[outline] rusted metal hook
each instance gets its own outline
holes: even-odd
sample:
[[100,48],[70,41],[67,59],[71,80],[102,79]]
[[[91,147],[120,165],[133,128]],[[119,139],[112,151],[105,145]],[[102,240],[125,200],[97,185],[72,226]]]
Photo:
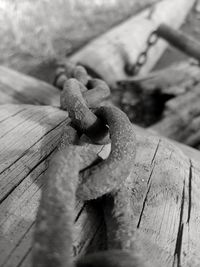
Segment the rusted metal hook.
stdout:
[[115,107],[102,107],[97,111],[97,115],[108,124],[111,141],[111,152],[108,158],[104,161],[86,171],[86,175],[84,175],[84,178],[77,191],[77,197],[83,200],[95,199],[120,187],[128,176],[130,174],[134,160],[136,151],[136,141],[134,132],[133,127],[125,113]]

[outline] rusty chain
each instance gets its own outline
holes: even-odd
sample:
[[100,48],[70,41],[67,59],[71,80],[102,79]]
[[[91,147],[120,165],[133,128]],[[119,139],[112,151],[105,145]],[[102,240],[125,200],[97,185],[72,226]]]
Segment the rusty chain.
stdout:
[[[124,182],[130,173],[135,156],[135,135],[131,124],[128,118],[122,111],[115,107],[101,104],[109,95],[109,88],[105,82],[101,80],[89,77],[85,68],[67,63],[68,64],[61,64],[57,70],[55,83],[61,90],[61,108],[68,111],[71,123],[63,134],[58,151],[51,161],[46,174],[47,188],[42,193],[41,199],[36,220],[36,226],[33,245],[33,267],[45,266],[43,267],[75,266],[79,267],[94,266],[116,266],[141,267],[145,266],[137,255],[132,254],[127,251],[115,250],[111,250],[95,253],[81,258],[73,264],[72,250],[74,211],[76,197],[82,200],[88,200],[97,198],[109,193],[121,187]],[[93,142],[102,144],[111,142],[111,152],[107,159],[99,161],[99,157],[90,146],[81,146],[79,140],[83,133]],[[98,159],[98,164],[93,163]]]
[[153,46],[157,43],[158,39],[158,37],[156,31],[152,31],[147,40],[147,42],[145,50],[140,53],[137,59],[135,64],[134,65],[128,62],[125,64],[125,68],[124,68],[127,75],[132,76],[137,75],[142,67],[146,63],[148,58],[148,54],[152,46]]

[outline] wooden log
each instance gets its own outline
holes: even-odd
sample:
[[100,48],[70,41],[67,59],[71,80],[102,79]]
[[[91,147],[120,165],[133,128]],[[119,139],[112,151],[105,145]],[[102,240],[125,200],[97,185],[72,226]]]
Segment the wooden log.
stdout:
[[[127,58],[131,61],[127,63],[135,64],[137,58],[140,53],[146,50],[147,40],[152,31],[155,31],[160,23],[164,23],[168,24],[174,28],[179,28],[195,1],[180,0],[176,1],[164,0],[155,5],[153,9],[148,9],[142,12],[141,13],[109,31],[105,34],[94,40],[75,54],[70,57],[71,60],[82,63],[83,65],[87,66],[100,76],[107,82],[112,85],[115,85],[116,79],[121,80],[127,78],[124,68]],[[153,67],[162,54],[168,44],[162,40],[160,40],[147,52],[147,61],[142,68],[140,73],[146,73]]]
[[[137,139],[137,151],[136,160],[133,164],[133,170],[128,180],[133,189],[133,217],[135,228],[141,243],[145,259],[151,263],[151,259],[157,259],[160,266],[172,266],[172,262],[180,261],[182,266],[198,266],[200,262],[198,255],[200,245],[198,235],[200,225],[198,219],[200,211],[198,195],[200,168],[199,170],[200,153],[190,148],[185,149],[187,156],[178,148],[161,138],[142,131],[135,127]],[[41,178],[47,167],[47,161],[56,149],[63,128],[69,121],[66,113],[56,108],[48,106],[34,106],[22,105],[0,105],[0,177],[1,181],[0,186],[0,237],[0,261],[1,265],[13,267],[18,266],[30,266],[31,254],[31,241],[36,211],[38,206],[41,191],[45,186],[45,181]],[[76,239],[74,243],[74,251],[75,255],[86,252],[91,242],[96,238],[93,245],[97,251],[101,238],[97,235],[102,227],[102,216],[98,210],[78,202],[76,207],[78,216],[75,223],[76,233]],[[103,159],[109,154],[110,146],[91,146]]]
[[134,191],[133,196],[133,203],[137,203],[133,209],[135,225],[143,251],[144,257],[150,262],[150,266],[154,266],[153,262],[156,258],[159,266],[194,266],[198,266],[200,262],[197,250],[199,246],[196,234],[199,230],[199,222],[195,219],[198,217],[199,209],[196,205],[198,201],[198,193],[196,194],[199,182],[199,163],[190,158],[186,157],[181,151],[166,141],[159,137],[152,138],[152,136],[145,135],[140,133],[136,135],[138,144],[137,149],[137,153],[133,172],[130,180],[133,182],[132,187]]

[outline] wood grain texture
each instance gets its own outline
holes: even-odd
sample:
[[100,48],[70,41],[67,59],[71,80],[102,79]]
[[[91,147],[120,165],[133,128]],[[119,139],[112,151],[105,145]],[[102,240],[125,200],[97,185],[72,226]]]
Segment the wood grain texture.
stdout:
[[156,258],[158,266],[199,266],[200,262],[198,251],[200,245],[198,235],[200,229],[199,220],[199,215],[198,193],[200,172],[200,152],[184,145],[180,145],[181,149],[178,148],[170,142],[156,135],[153,135],[135,126],[137,141],[137,152],[133,170],[126,183],[127,188],[132,188],[132,196],[131,201],[132,205],[131,213],[134,223],[134,228],[136,239],[140,245],[140,248],[144,257],[152,267]]
[[[31,244],[32,235],[34,228],[34,223],[41,192],[45,187],[45,182],[43,179],[43,175],[48,165],[48,161],[56,149],[59,142],[63,127],[69,123],[68,116],[66,112],[47,106],[15,105],[0,105],[0,115],[0,170],[0,266],[22,266],[23,262],[30,258]],[[74,242],[74,255],[84,253],[91,244],[102,224],[101,214],[96,213],[91,205],[83,205],[83,203],[77,202],[76,209],[77,216],[75,225],[76,231],[76,236]]]
[[[151,266],[164,266],[168,267],[181,266],[199,266],[200,262],[200,258],[198,252],[200,247],[199,236],[200,227],[199,222],[200,210],[198,198],[200,170],[199,158],[195,153],[200,154],[200,153],[192,149],[190,156],[185,154],[178,148],[168,141],[158,136],[151,136],[148,132],[136,129],[137,145],[137,149],[136,158],[131,175],[127,179],[125,186],[129,191],[132,190],[131,197],[131,204],[129,210],[129,216],[132,216],[133,224],[133,236],[136,241],[145,260]],[[192,155],[192,151],[195,151],[193,159]]]
[[[190,153],[184,154],[181,150],[164,139],[154,136],[135,127],[137,142],[137,153],[132,172],[127,181],[127,185],[132,188],[132,208],[135,231],[140,241],[142,252],[146,260],[157,259],[159,264],[163,266],[199,266],[200,262],[198,254],[200,246],[198,235],[200,228],[199,222],[200,214],[199,200],[200,153],[189,148]],[[1,181],[0,226],[0,266],[30,266],[31,256],[31,240],[34,227],[34,222],[41,191],[46,186],[42,176],[47,167],[47,162],[55,150],[58,143],[63,126],[69,122],[66,112],[48,106],[12,105],[0,105],[0,166],[1,172],[0,177]],[[74,243],[74,255],[85,253],[94,242],[96,249],[102,236],[98,237],[102,223],[101,213],[92,207],[77,203],[77,216],[75,224],[76,236]],[[110,150],[110,146],[99,147],[99,156],[106,157]]]
[[[138,55],[146,49],[147,40],[152,31],[155,31],[160,23],[165,23],[175,28],[179,28],[195,1],[179,0],[175,1],[165,0],[154,5],[154,8],[147,9],[114,28],[91,42],[69,58],[72,60],[81,63],[86,66],[87,66],[102,77],[107,82],[113,85],[118,80],[128,78],[124,71],[125,59],[128,59],[133,65],[136,62]],[[167,43],[162,40],[159,40],[156,45],[152,47],[148,53],[148,58],[146,64],[141,68],[141,73],[147,73],[155,64],[160,57],[167,46]]]
[[200,164],[192,159],[184,155],[181,150],[164,140],[156,136],[153,140],[151,136],[146,138],[140,134],[137,139],[139,143],[136,158],[135,166],[131,180],[134,186],[133,201],[135,204],[133,209],[137,228],[144,252],[147,259],[157,259],[161,266],[198,266],[200,263],[198,252],[200,244],[198,238],[198,234],[200,229],[199,218],[200,213],[198,198],[199,178]]

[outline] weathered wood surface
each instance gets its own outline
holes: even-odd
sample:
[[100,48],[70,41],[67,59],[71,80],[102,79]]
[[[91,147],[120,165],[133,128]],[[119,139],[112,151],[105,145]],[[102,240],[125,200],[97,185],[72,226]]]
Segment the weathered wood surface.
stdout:
[[200,154],[199,150],[195,149],[196,148],[191,147],[179,142],[167,138],[159,135],[159,133],[154,130],[150,128],[143,128],[137,125],[133,124],[137,134],[138,135],[140,134],[146,138],[147,137],[155,136],[158,138],[162,138],[172,144],[176,147],[177,147],[188,157],[193,159],[198,162],[200,162]]
[[[178,148],[159,137],[150,135],[136,128],[137,144],[137,154],[129,180],[130,184],[133,188],[133,205],[135,226],[142,245],[142,250],[145,251],[144,257],[157,259],[161,266],[172,266],[174,261],[181,261],[182,266],[199,266],[200,262],[199,255],[200,244],[198,236],[200,229],[199,219],[200,215],[199,201],[200,153],[189,148],[188,157]],[[0,212],[0,265],[5,266],[30,266],[31,252],[31,240],[34,227],[35,216],[39,201],[41,189],[45,188],[45,181],[41,178],[47,167],[47,161],[56,149],[63,128],[69,121],[66,113],[55,108],[47,106],[13,105],[0,105],[0,174],[1,184],[0,193],[1,197]],[[102,216],[90,206],[83,206],[82,203],[77,203],[77,220],[75,224],[77,237],[74,244],[74,254],[84,253],[102,226]],[[109,152],[110,146],[103,147],[99,146],[100,156],[104,157]]]
[[[127,78],[127,76],[124,71],[125,62],[128,58],[131,63],[135,63],[139,54],[145,50],[147,45],[147,40],[151,32],[155,30],[160,23],[165,23],[175,28],[179,28],[195,1],[179,0],[175,1],[165,0],[154,5],[154,7],[146,10],[134,17],[126,21],[120,25],[112,29],[103,35],[94,40],[70,57],[71,60],[82,63],[83,65],[87,66],[101,76],[104,80],[110,84],[115,84],[117,78],[119,80]],[[141,73],[146,73],[153,67],[164,51],[167,45],[166,41],[159,40],[156,45],[152,47],[148,53],[148,58],[146,64],[141,68]]]
[[[26,105],[0,105],[0,111],[0,182],[0,262],[0,266],[22,266],[27,259],[30,259],[31,241],[34,225],[35,216],[39,201],[41,189],[45,188],[45,182],[43,179],[43,174],[48,166],[47,161],[52,155],[58,145],[63,127],[69,123],[67,113],[48,106],[43,107]],[[77,216],[75,225],[76,229],[76,236],[74,242],[74,254],[84,253],[86,249],[91,249],[95,240],[98,231],[102,226],[102,221],[101,214],[96,212],[92,206],[85,205],[77,201],[76,210],[77,208]]]
[[137,153],[132,176],[134,192],[135,214],[136,227],[143,243],[146,253],[146,257],[152,259],[157,259],[161,266],[199,266],[200,260],[198,251],[200,247],[198,236],[200,227],[199,222],[199,214],[198,193],[200,172],[200,163],[184,155],[181,150],[159,137],[144,136],[143,134],[137,134],[137,140],[138,144],[137,149]]

